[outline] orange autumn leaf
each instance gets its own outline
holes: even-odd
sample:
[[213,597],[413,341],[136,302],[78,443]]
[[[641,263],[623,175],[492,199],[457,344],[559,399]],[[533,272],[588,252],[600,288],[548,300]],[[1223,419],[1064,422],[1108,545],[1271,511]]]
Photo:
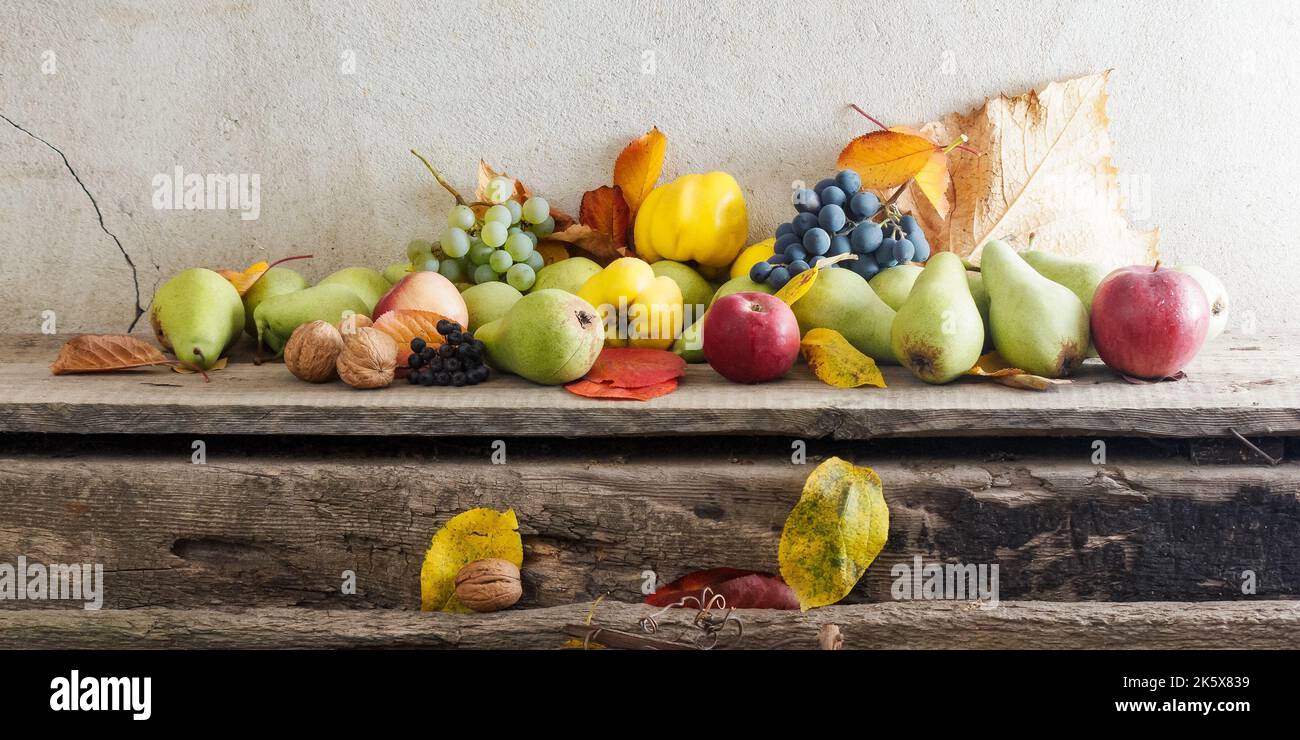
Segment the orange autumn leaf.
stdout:
[[661,174],[665,157],[667,141],[666,136],[654,126],[649,132],[628,144],[616,159],[613,178],[615,185],[620,187],[629,207],[630,213],[634,215],[644,200],[654,188]]
[[861,176],[863,187],[867,189],[894,187],[902,184],[913,178],[930,163],[937,147],[934,143],[914,132],[892,130],[876,131],[854,138],[840,153],[837,163],[838,167],[852,169]]
[[125,335],[80,335],[66,341],[50,369],[53,375],[114,371],[170,363],[158,348],[138,338]]
[[385,313],[373,323],[373,328],[377,329],[392,338],[397,346],[397,358],[399,367],[405,365],[405,356],[410,353],[409,346],[412,339],[419,337],[432,345],[442,344],[444,337],[438,333],[436,326],[439,321],[448,318],[436,312],[413,309],[394,309]]
[[565,244],[558,242],[552,242],[548,243],[543,240],[538,246],[536,251],[543,257],[543,266],[548,266],[555,263],[569,258],[569,254]]
[[244,297],[257,281],[272,267],[288,261],[303,259],[310,259],[313,255],[300,255],[279,259],[273,262],[259,261],[254,263],[243,271],[227,270],[217,270],[218,274],[227,279],[236,289],[240,296]]
[[218,274],[227,279],[236,289],[241,297],[245,296],[254,283],[269,269],[270,265],[265,261],[258,261],[243,271],[227,270],[219,270]]
[[579,222],[611,237],[616,248],[626,247],[628,230],[630,223],[630,214],[628,205],[619,186],[612,186],[605,186],[589,191],[583,195],[579,212]]

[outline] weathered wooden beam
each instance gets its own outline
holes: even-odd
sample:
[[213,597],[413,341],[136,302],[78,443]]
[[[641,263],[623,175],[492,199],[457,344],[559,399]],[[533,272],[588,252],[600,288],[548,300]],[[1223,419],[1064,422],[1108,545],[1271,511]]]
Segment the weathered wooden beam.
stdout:
[[805,365],[799,365],[783,380],[749,388],[728,383],[706,366],[692,365],[677,392],[647,403],[583,399],[559,389],[534,385],[513,377],[501,377],[476,388],[438,389],[399,385],[381,391],[357,392],[339,384],[318,385],[298,382],[278,363],[253,366],[242,353],[208,382],[160,368],[113,374],[51,377],[48,370],[63,337],[0,336],[0,431],[90,434],[254,434],[597,437],[676,435],[786,435],[807,438],[863,439],[885,437],[1081,435],[1141,435],[1180,438],[1229,436],[1231,428],[1246,436],[1300,435],[1300,367],[1293,361],[1300,333],[1264,336],[1224,336],[1207,346],[1189,369],[1186,381],[1145,385],[1129,385],[1095,361],[1082,369],[1071,385],[1040,394],[969,379],[945,386],[927,386],[897,366],[884,368],[889,389],[835,389],[814,379]]
[[[724,566],[776,571],[779,534],[813,464],[789,465],[788,458],[694,455],[586,459],[579,449],[492,466],[484,456],[445,454],[429,459],[353,456],[277,458],[231,456],[214,447],[206,465],[191,464],[187,448],[172,456],[83,453],[70,458],[0,455],[0,562],[99,562],[106,566],[108,608],[159,606],[268,606],[411,607],[419,603],[419,571],[431,536],[449,517],[472,506],[513,507],[518,514],[526,550],[524,605],[550,606],[588,600],[605,593],[624,601],[639,600],[648,570],[663,582],[695,569]],[[958,456],[889,458],[843,453],[880,473],[891,512],[890,542],[849,600],[891,601],[892,567],[923,561],[999,565],[1001,599],[1172,601],[1271,598],[1300,595],[1300,464],[1214,467],[1158,458],[1094,467],[1084,451],[1075,458],[994,461]],[[356,574],[357,594],[340,593],[345,570]]]
[[[1300,648],[1300,602],[1258,601],[1223,603],[1152,602],[1127,604],[1097,603],[1005,602],[993,609],[962,603],[912,602],[827,607],[807,612],[738,610],[745,632],[739,643],[723,642],[740,649],[817,649],[817,633],[822,624],[838,624],[847,649],[1295,649]],[[539,609],[518,609],[483,615],[434,614],[402,610],[332,610],[273,608],[229,611],[164,609],[0,611],[0,649],[165,648],[438,648],[557,649],[566,646],[565,624],[583,624],[591,610],[589,603]],[[594,624],[636,632],[638,619],[655,611],[649,607],[605,601],[594,609]],[[678,609],[660,617],[662,638],[675,639],[691,634],[685,624],[695,612]]]

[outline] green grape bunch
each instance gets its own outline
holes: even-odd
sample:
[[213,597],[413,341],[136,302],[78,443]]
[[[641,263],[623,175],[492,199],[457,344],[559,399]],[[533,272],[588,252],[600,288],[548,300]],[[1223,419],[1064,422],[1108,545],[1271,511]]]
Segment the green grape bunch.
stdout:
[[447,214],[445,227],[435,243],[416,239],[408,245],[407,255],[413,270],[435,270],[454,282],[482,283],[502,280],[523,293],[532,288],[545,261],[537,250],[538,242],[554,233],[555,223],[549,204],[544,198],[534,196],[521,200],[516,197],[514,180],[500,176],[494,177],[484,186],[484,202],[469,203],[418,153],[413,152],[421,159],[441,185],[456,198],[457,203]]

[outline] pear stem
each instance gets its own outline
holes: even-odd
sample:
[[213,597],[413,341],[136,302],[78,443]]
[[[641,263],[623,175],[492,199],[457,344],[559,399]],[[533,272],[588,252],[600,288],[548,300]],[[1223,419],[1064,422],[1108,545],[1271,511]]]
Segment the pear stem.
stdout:
[[409,151],[418,158],[432,174],[438,183],[452,195],[456,201],[458,205],[467,205],[467,201],[464,198],[424,156],[414,149]]

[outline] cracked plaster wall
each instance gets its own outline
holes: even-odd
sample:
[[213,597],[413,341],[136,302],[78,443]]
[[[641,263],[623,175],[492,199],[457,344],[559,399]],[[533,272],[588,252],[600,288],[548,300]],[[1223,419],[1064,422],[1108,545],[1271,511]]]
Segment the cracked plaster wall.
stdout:
[[[844,106],[850,100],[893,122],[916,122],[968,107],[999,91],[1017,93],[1055,79],[1113,67],[1110,108],[1120,170],[1151,182],[1150,225],[1161,226],[1166,261],[1203,264],[1227,283],[1240,317],[1254,311],[1260,330],[1294,324],[1300,264],[1289,245],[1300,224],[1293,127],[1300,114],[1296,88],[1300,62],[1300,9],[1290,3],[979,2],[822,3],[578,2],[414,3],[404,2],[134,2],[10,0],[0,36],[0,143],[0,284],[8,304],[0,331],[37,331],[42,310],[56,310],[61,330],[125,330],[141,307],[169,274],[189,266],[242,267],[256,260],[312,251],[309,278],[352,264],[382,265],[399,259],[408,238],[432,235],[448,202],[406,150],[417,145],[467,188],[481,154],[574,212],[581,191],[607,181],[613,157],[626,140],[656,123],[671,137],[666,176],[714,168],[732,171],[747,191],[755,240],[786,216],[790,180],[823,176],[845,140],[869,127]],[[261,218],[244,222],[236,212],[154,210],[152,178],[179,165],[189,172],[246,172],[261,177]],[[341,73],[342,54],[355,51],[356,74]],[[646,51],[654,53],[654,74],[643,74]],[[52,52],[57,72],[43,74]]]

